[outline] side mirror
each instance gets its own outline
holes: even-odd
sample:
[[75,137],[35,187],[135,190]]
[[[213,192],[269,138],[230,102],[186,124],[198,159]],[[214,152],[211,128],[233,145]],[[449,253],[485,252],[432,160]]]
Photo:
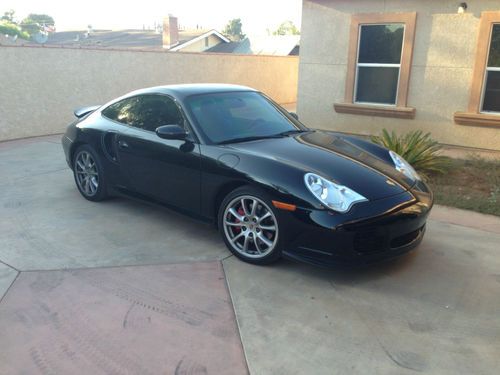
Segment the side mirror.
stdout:
[[293,112],[289,112],[290,115],[297,120],[299,120],[299,118],[297,114],[298,113]]
[[156,131],[157,136],[163,139],[178,140],[182,140],[186,139],[187,135],[187,133],[184,128],[178,125],[164,125],[159,127],[157,127],[155,133]]

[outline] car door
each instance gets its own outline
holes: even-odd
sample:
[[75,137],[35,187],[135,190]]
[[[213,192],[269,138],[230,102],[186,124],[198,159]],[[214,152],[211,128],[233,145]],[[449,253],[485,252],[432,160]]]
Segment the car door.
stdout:
[[166,140],[157,136],[155,130],[158,126],[175,124],[185,126],[185,120],[175,101],[167,95],[147,94],[137,96],[136,102],[128,109],[129,113],[127,120],[130,127],[127,132],[119,134],[117,138],[119,158],[122,167],[128,175],[135,191],[139,193],[190,212],[199,213],[200,209],[200,184],[201,180],[200,161],[200,150],[198,144],[188,140]]

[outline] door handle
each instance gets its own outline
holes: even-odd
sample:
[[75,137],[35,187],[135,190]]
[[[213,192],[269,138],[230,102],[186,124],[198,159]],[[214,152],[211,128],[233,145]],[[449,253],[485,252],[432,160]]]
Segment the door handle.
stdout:
[[125,141],[120,140],[119,142],[118,140],[118,146],[123,149],[125,149],[129,147],[128,143]]

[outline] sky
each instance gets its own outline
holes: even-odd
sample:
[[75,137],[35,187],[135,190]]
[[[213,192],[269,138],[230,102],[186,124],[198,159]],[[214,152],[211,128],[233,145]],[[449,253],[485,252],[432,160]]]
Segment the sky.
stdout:
[[228,20],[235,18],[242,18],[243,32],[247,34],[265,34],[267,29],[274,30],[283,21],[290,20],[300,29],[302,0],[209,0],[205,1],[185,0],[142,0],[138,1],[116,0],[82,0],[78,1],[48,0],[0,0],[0,14],[11,9],[15,10],[15,16],[19,21],[30,13],[43,13],[54,17],[57,31],[86,29],[89,24],[95,29],[122,29],[133,28],[142,29],[143,25],[152,27],[155,21],[160,23],[164,16],[171,14],[178,17],[179,26],[194,27],[198,25],[207,28],[223,29]]

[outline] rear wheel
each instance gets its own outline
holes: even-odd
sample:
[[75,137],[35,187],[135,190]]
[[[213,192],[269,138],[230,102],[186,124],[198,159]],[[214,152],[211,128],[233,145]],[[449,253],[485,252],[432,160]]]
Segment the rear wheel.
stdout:
[[267,264],[277,260],[281,257],[283,238],[280,228],[277,212],[272,205],[271,201],[263,191],[249,187],[243,187],[235,190],[228,195],[221,204],[218,217],[219,229],[226,244],[230,251],[239,258],[247,262],[255,264]]
[[81,145],[75,152],[73,162],[73,171],[76,184],[78,189],[84,198],[93,201],[100,201],[107,198],[106,186],[105,178],[101,164],[96,152],[88,145]]

